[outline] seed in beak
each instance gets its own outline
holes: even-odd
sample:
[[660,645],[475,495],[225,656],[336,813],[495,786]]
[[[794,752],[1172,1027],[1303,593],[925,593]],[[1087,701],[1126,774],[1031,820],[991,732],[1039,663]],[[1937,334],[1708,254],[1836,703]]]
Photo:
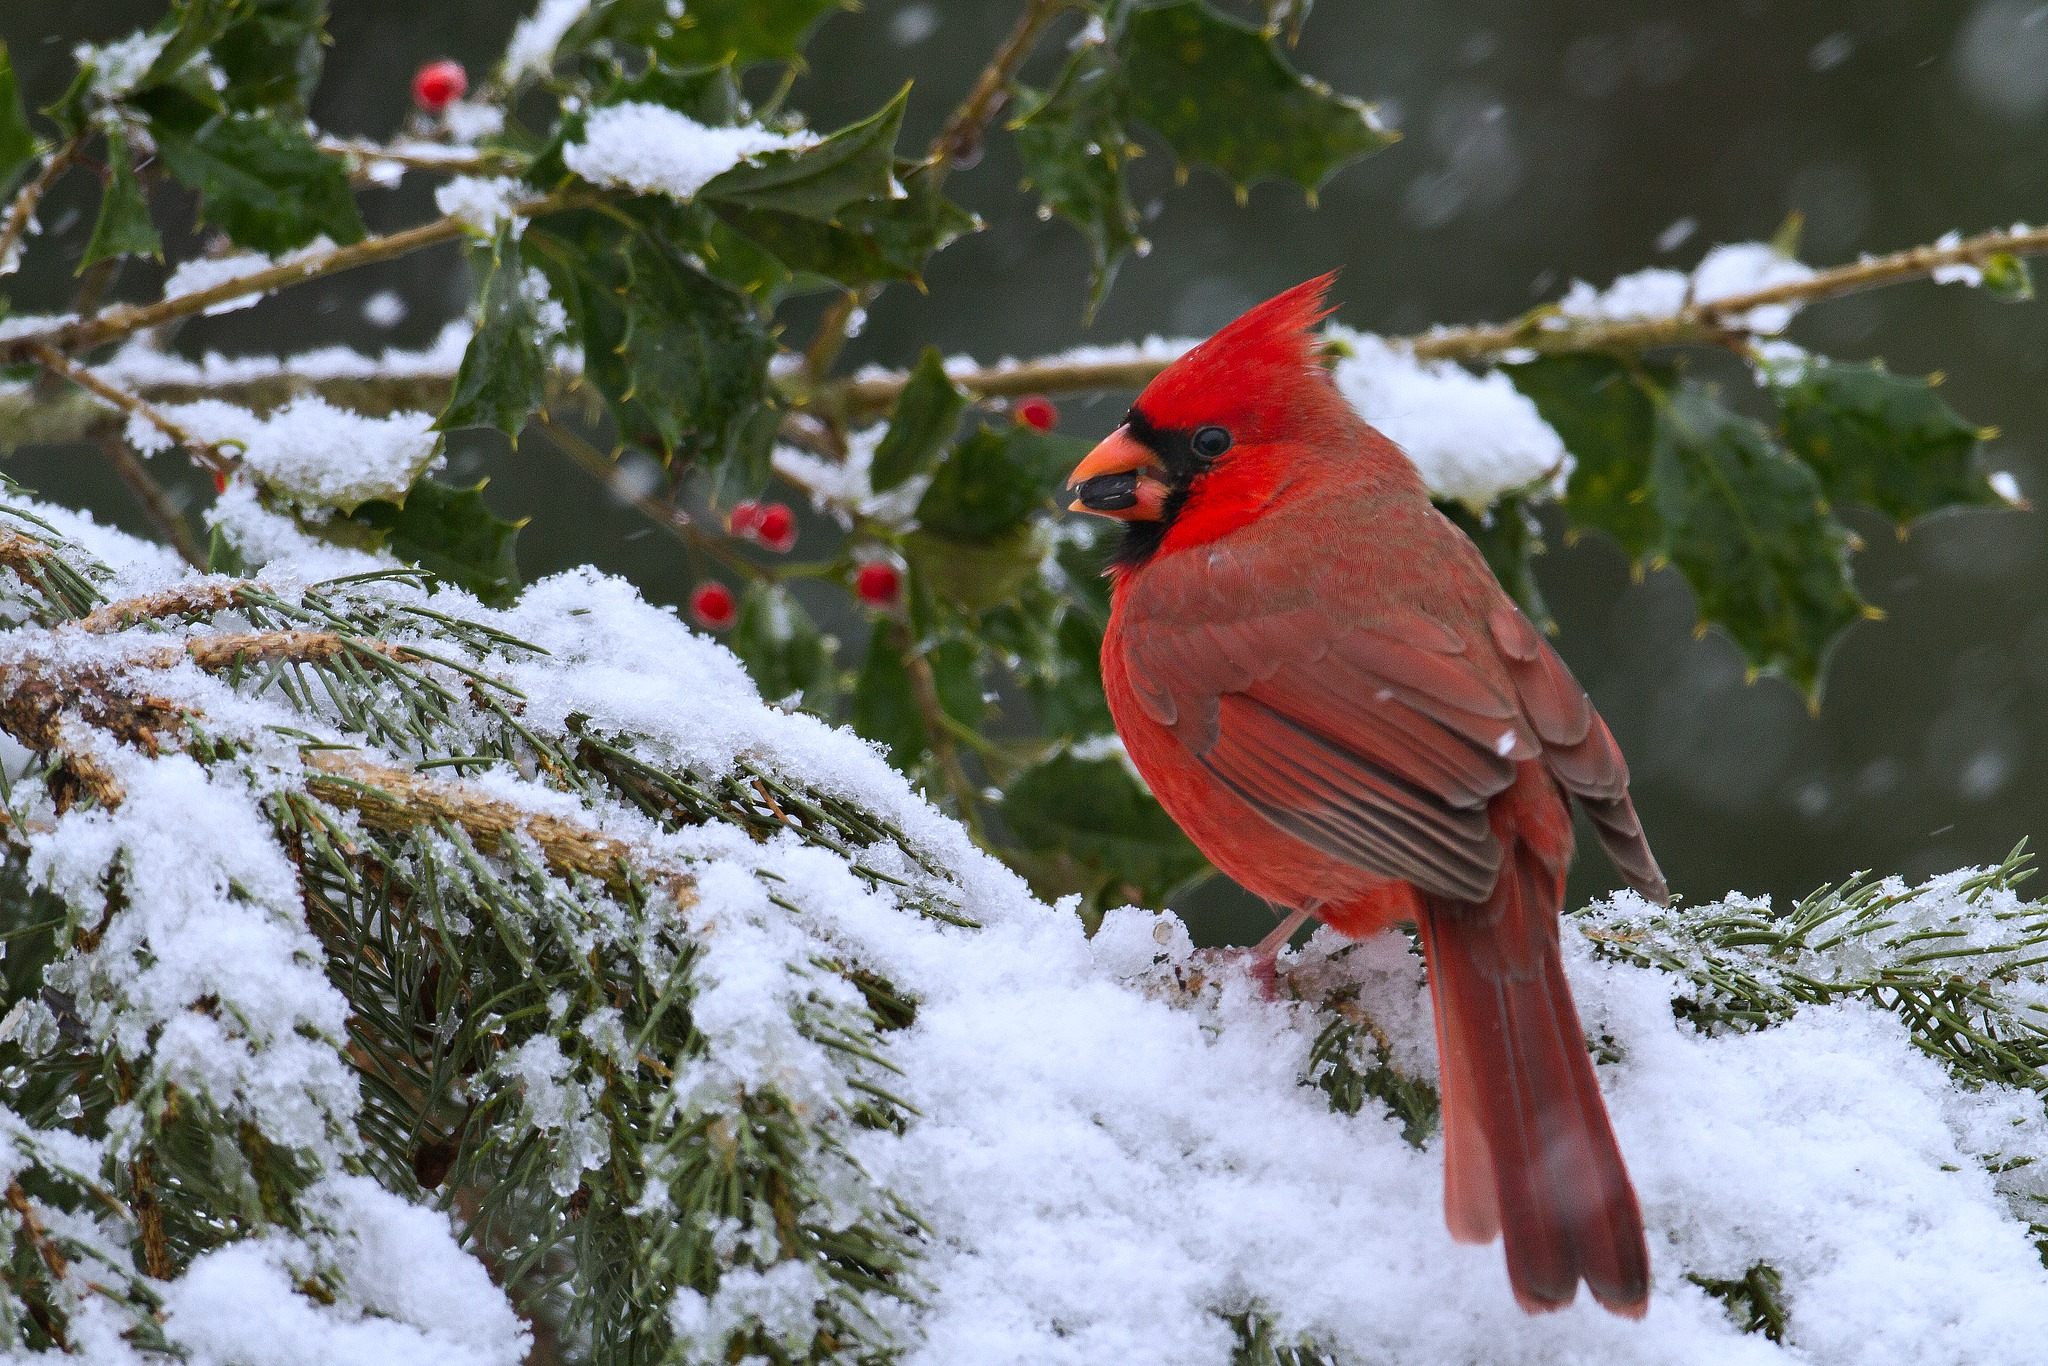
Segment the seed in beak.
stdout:
[[1089,511],[1104,512],[1127,510],[1137,504],[1138,474],[1134,471],[1097,475],[1084,481],[1072,489],[1079,506]]

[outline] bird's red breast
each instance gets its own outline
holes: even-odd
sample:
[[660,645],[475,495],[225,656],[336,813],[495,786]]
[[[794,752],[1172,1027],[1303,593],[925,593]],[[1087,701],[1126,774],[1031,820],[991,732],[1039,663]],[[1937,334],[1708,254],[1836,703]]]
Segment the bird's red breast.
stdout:
[[1430,964],[1443,1062],[1448,1220],[1454,1235],[1483,1241],[1503,1231],[1516,1297],[1533,1310],[1568,1303],[1582,1278],[1618,1313],[1642,1313],[1649,1279],[1639,1213],[1602,1107],[1561,964],[1557,933],[1576,800],[1632,885],[1661,901],[1665,887],[1630,803],[1621,751],[1562,661],[1501,589],[1472,543],[1435,509],[1411,462],[1345,404],[1313,349],[1327,276],[1260,305],[1167,369],[1145,390],[1123,425],[1074,472],[1075,506],[1125,521],[1102,660],[1108,703],[1131,758],[1162,804],[1219,869],[1269,902],[1310,911],[1346,935],[1417,922]]

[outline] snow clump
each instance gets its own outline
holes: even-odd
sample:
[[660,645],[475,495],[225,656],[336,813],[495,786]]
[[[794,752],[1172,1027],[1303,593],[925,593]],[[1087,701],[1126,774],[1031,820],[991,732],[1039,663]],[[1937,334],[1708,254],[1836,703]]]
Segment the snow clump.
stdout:
[[806,132],[780,133],[755,125],[710,128],[672,109],[639,101],[596,108],[588,116],[582,140],[564,147],[563,158],[569,169],[593,184],[623,187],[687,200],[712,179],[753,156],[776,150],[797,150],[814,145],[818,139]]

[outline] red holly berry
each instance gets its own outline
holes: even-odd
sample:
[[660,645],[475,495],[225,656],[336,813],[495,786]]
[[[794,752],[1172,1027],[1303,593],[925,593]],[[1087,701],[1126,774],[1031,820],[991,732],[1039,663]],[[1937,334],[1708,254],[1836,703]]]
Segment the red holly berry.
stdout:
[[854,582],[854,589],[861,601],[872,607],[882,608],[894,605],[899,597],[901,589],[901,574],[893,565],[879,561],[863,564],[857,571]]
[[743,500],[736,504],[727,517],[727,528],[734,536],[751,537],[757,531],[763,510],[761,504],[752,500]]
[[691,614],[698,624],[709,630],[722,631],[730,628],[736,619],[737,601],[732,591],[721,583],[708,582],[698,586],[692,593],[689,604]]
[[1030,395],[1020,399],[1014,404],[1013,413],[1017,421],[1040,432],[1050,431],[1057,425],[1059,418],[1057,406],[1048,398],[1042,395]]
[[225,494],[229,479],[227,472],[214,472],[213,478],[217,494]]
[[468,86],[467,75],[462,65],[451,59],[440,59],[421,66],[413,77],[412,94],[415,104],[426,113],[439,113],[466,93]]
[[798,536],[794,515],[788,506],[779,502],[769,504],[761,509],[753,530],[753,537],[765,547],[777,553],[787,553],[794,545]]

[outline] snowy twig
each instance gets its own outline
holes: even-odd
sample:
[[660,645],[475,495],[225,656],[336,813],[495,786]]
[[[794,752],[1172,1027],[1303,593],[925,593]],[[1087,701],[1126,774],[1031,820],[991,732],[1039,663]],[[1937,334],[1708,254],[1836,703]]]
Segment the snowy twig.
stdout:
[[77,158],[84,141],[84,134],[71,139],[48,158],[39,173],[17,195],[0,229],[0,274],[6,273],[8,264],[13,258],[44,195]]
[[[460,239],[470,228],[464,219],[451,215],[409,229],[364,240],[221,281],[213,286],[145,305],[118,305],[84,318],[74,318],[0,342],[0,364],[36,359],[39,347],[64,352],[86,350],[211,309],[220,304],[254,294],[262,294],[357,267],[395,259],[420,249]],[[590,192],[572,189],[512,206],[517,217],[535,217],[592,202]]]
[[203,440],[167,413],[142,399],[108,382],[48,344],[36,344],[27,351],[28,358],[38,362],[54,375],[67,380],[121,410],[149,422],[211,473],[224,476],[233,472],[239,462],[217,445]]
[[[1485,361],[1516,352],[1553,353],[1638,350],[1679,345],[1725,345],[1750,338],[1742,320],[1755,309],[1817,302],[1883,286],[1926,278],[1945,266],[1978,265],[1998,254],[2019,257],[2048,254],[2048,228],[1988,232],[1947,246],[1925,245],[1816,273],[1804,279],[1688,305],[1667,316],[1619,320],[1574,320],[1545,305],[1510,323],[1441,329],[1398,343],[1420,360]],[[1128,359],[1076,361],[1053,359],[949,372],[954,382],[978,398],[1016,397],[1023,394],[1140,389],[1172,361],[1163,355]],[[823,389],[814,401],[820,407],[840,409],[853,424],[885,415],[908,380],[906,372],[861,376]]]
[[[511,836],[523,835],[537,845],[556,868],[596,879],[614,890],[623,890],[635,880],[636,853],[628,844],[584,826],[487,797],[459,783],[432,779],[340,751],[318,750],[307,755],[309,790],[328,802],[353,810],[374,830],[401,831],[439,822],[460,826],[483,850],[494,851]],[[679,874],[661,879],[680,909],[696,901],[693,882]]]
[[449,147],[445,152],[429,143],[407,148],[362,140],[324,136],[319,141],[321,151],[344,158],[357,167],[380,161],[405,168],[456,175],[485,175],[504,174],[519,165],[516,159],[504,153]]
[[[91,612],[77,622],[78,629],[94,635],[125,630],[143,621],[182,616],[208,615],[237,605],[241,591],[251,585],[245,582],[209,582],[182,583],[174,587],[110,603]],[[16,538],[30,545],[36,544],[24,538]]]

